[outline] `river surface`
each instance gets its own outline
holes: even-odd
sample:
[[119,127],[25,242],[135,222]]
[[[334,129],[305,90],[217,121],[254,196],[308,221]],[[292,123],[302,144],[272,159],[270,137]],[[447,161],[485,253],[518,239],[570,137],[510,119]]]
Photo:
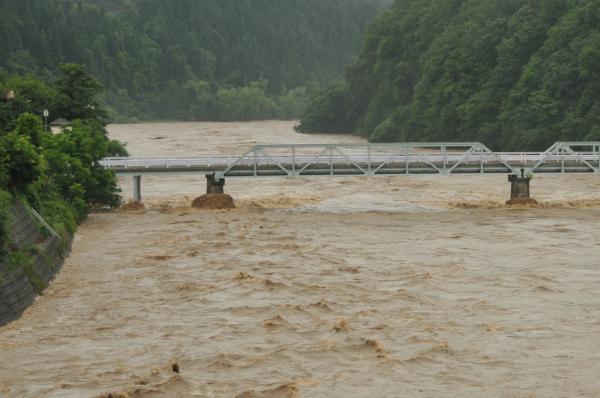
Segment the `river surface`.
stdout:
[[[205,190],[204,176],[143,177],[142,186],[146,211],[93,213],[77,232],[71,256],[44,295],[16,321],[0,329],[0,397],[476,397],[599,397],[600,389],[600,176],[536,176],[531,191],[543,208],[505,208],[510,188],[505,176],[459,176],[227,179],[226,191],[234,197],[239,208],[231,211],[192,210],[188,204]],[[239,155],[255,143],[362,142],[354,136],[301,136],[292,131],[292,122],[257,122],[249,123],[190,123],[110,125],[111,137],[126,141],[132,156]],[[124,197],[131,197],[131,178],[121,179]]]

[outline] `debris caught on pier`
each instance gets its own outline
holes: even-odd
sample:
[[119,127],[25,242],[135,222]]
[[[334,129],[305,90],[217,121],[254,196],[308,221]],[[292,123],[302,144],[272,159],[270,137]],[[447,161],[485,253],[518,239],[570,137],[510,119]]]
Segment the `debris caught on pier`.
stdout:
[[209,209],[213,210],[224,209],[231,209],[236,208],[233,198],[229,195],[225,194],[205,194],[193,200],[192,207],[202,209]]
[[515,206],[534,207],[540,207],[540,205],[537,200],[536,200],[532,198],[514,198],[506,202],[507,207],[508,206]]
[[145,210],[145,206],[143,203],[136,201],[130,201],[122,205],[120,209],[124,211],[141,211]]

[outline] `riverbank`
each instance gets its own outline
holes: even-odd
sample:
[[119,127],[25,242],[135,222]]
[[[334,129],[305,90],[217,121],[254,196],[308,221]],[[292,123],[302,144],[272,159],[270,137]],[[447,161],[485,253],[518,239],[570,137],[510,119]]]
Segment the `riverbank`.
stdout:
[[70,247],[70,238],[52,235],[33,215],[31,210],[19,201],[15,201],[8,211],[9,224],[10,254],[3,257],[0,263],[0,327],[20,317],[24,310],[34,303],[37,296],[42,294],[50,282],[60,270],[65,256]]

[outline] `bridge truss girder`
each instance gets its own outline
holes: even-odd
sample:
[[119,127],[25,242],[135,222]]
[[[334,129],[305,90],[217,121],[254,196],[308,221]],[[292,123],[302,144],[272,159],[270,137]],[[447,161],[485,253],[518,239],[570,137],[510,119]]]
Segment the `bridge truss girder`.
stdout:
[[268,145],[257,145],[233,162],[223,173],[222,177],[296,176],[377,175],[443,174],[474,173],[517,173],[518,169],[512,166],[484,145],[476,142],[460,143],[443,142],[445,143],[409,143],[344,145],[326,144]]
[[557,142],[542,154],[539,159],[534,165],[525,168],[525,174],[546,173],[583,173],[587,172],[600,174],[600,142]]

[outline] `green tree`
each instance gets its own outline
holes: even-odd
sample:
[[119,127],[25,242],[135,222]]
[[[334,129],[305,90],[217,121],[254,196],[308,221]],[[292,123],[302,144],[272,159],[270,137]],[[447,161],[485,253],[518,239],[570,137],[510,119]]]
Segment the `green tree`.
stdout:
[[54,113],[54,99],[56,95],[55,91],[40,80],[30,75],[24,76],[4,76],[0,75],[0,95],[10,91],[15,92],[15,97],[10,100],[0,100],[0,130],[11,131],[15,128],[17,118],[23,113],[30,113],[36,115],[41,120],[43,110],[47,109]]
[[[99,165],[98,160],[108,156],[126,156],[127,152],[121,144],[108,138],[107,132],[98,117],[98,113],[87,113],[88,119],[76,119],[71,127],[53,135],[43,128],[40,116],[30,113],[17,111],[22,102],[25,109],[38,107],[48,101],[48,94],[57,91],[32,77],[9,76],[0,72],[0,88],[8,86],[16,89],[16,101],[6,101],[1,104],[8,105],[8,111],[1,113],[9,125],[14,127],[10,132],[0,132],[0,256],[6,255],[6,240],[9,235],[8,211],[14,197],[25,200],[45,217],[55,229],[64,234],[74,234],[77,223],[85,218],[91,207],[116,207],[121,203],[115,174]],[[53,106],[66,109],[72,99],[67,100],[67,104],[62,103],[60,95]],[[76,81],[68,84],[86,86],[87,78],[82,78],[83,83]],[[88,94],[81,94],[78,98],[93,98],[93,90]]]
[[103,88],[101,83],[87,72],[85,66],[78,64],[68,63],[60,65],[60,69],[63,75],[56,83],[58,97],[56,106],[58,115],[71,120],[78,119],[87,119],[104,120],[107,116],[106,112],[102,110],[96,98]]
[[330,84],[320,93],[314,96],[308,104],[303,116],[301,124],[295,130],[301,133],[319,132],[342,133],[350,133],[355,121],[351,113],[354,106],[353,102],[354,100],[347,84],[339,81]]
[[29,113],[22,113],[18,118],[16,122],[16,126],[14,132],[19,135],[23,136],[28,137],[30,141],[35,147],[39,149],[43,145],[43,141],[51,134],[44,130],[40,117]]
[[0,137],[0,186],[6,187],[15,192],[25,191],[28,186],[40,176],[40,157],[35,147],[31,142],[29,137],[21,135],[14,131]]

